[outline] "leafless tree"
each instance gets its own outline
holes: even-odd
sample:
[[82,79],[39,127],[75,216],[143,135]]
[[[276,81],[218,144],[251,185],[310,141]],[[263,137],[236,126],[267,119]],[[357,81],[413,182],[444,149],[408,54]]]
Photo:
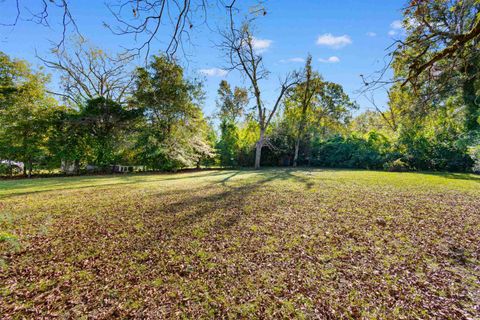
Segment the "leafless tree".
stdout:
[[219,46],[225,50],[229,66],[228,70],[238,70],[250,83],[250,89],[254,97],[256,112],[256,118],[258,122],[260,133],[259,139],[256,144],[255,157],[255,169],[260,168],[261,153],[264,145],[270,145],[266,136],[266,131],[276,113],[280,107],[286,92],[293,86],[298,83],[298,73],[294,72],[287,74],[280,84],[277,97],[271,109],[267,109],[262,98],[262,92],[260,86],[260,82],[268,77],[269,73],[265,68],[263,64],[263,58],[259,52],[255,49],[255,39],[251,32],[250,26],[249,22],[244,22],[239,30],[234,26],[233,11],[233,7],[229,7],[230,15],[230,26],[228,30],[223,33],[223,41]]
[[128,63],[131,60],[120,57],[111,57],[104,51],[96,47],[89,45],[84,39],[80,38],[73,46],[72,50],[62,50],[54,49],[53,52],[55,59],[51,60],[39,57],[47,67],[57,71],[61,74],[61,80],[62,92],[51,92],[62,97],[67,101],[79,105],[89,99],[101,97],[123,104],[125,103],[133,79],[133,75]]

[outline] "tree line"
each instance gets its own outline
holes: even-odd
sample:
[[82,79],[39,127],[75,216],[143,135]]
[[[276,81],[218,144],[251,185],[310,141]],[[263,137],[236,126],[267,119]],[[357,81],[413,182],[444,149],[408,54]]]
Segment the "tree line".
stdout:
[[32,171],[63,167],[79,173],[88,165],[95,170],[109,172],[115,164],[139,165],[151,170],[175,170],[181,168],[207,166],[235,167],[244,166],[307,166],[382,169],[395,171],[422,170],[480,171],[480,82],[479,1],[470,0],[459,2],[429,1],[412,1],[405,7],[403,25],[406,35],[405,39],[394,44],[390,62],[387,67],[393,70],[393,79],[374,76],[364,77],[365,93],[385,87],[389,98],[387,106],[379,107],[371,100],[376,110],[359,112],[359,107],[344,91],[341,85],[324,79],[318,71],[313,70],[309,55],[303,68],[289,72],[280,81],[274,101],[269,105],[265,100],[263,86],[270,72],[264,67],[262,53],[255,50],[251,19],[237,25],[230,6],[230,24],[223,33],[220,47],[224,50],[230,70],[241,73],[246,80],[246,87],[234,87],[226,81],[220,81],[214,118],[206,118],[202,111],[204,96],[202,82],[187,77],[177,61],[166,55],[153,55],[147,66],[131,68],[131,56],[112,56],[81,39],[64,50],[54,50],[51,60],[41,58],[45,65],[60,76],[61,90],[55,93],[48,90],[49,76],[42,70],[33,70],[27,62],[0,54],[0,169],[7,174],[19,169],[12,162],[24,162],[23,174],[31,175]]

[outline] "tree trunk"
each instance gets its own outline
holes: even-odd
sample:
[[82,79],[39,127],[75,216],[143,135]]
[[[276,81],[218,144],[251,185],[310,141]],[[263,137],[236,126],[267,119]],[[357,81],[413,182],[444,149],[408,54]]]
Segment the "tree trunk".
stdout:
[[479,129],[480,127],[479,119],[480,115],[480,107],[477,103],[477,99],[475,86],[475,82],[477,78],[477,67],[471,63],[467,68],[466,72],[467,74],[467,78],[463,85],[463,96],[464,102],[466,106],[466,114],[465,125],[467,130],[471,131]]
[[75,174],[78,175],[80,174],[80,163],[78,159],[76,159],[75,161],[74,159],[75,167]]
[[302,109],[302,116],[300,121],[297,135],[295,143],[295,151],[293,163],[293,167],[297,167],[298,163],[298,159],[299,147],[301,139],[304,135],[305,124],[306,122],[306,116],[307,106],[306,102],[304,106]]
[[31,160],[29,160],[28,163],[29,168],[28,169],[28,178],[31,178],[32,172],[32,167],[33,165]]
[[298,163],[297,164],[298,160],[299,147],[300,141],[300,135],[298,135],[295,144],[295,149],[293,163],[293,167],[297,167]]
[[260,169],[261,155],[262,148],[264,143],[264,130],[261,129],[260,133],[260,137],[256,144],[255,161],[255,169]]

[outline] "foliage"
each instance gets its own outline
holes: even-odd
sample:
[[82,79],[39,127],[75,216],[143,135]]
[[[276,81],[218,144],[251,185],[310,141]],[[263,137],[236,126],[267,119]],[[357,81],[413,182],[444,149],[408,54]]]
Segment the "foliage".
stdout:
[[203,96],[201,84],[184,78],[183,69],[176,63],[162,56],[153,56],[151,63],[145,68],[137,68],[135,82],[135,90],[130,104],[135,105],[143,111],[144,117],[139,125],[135,148],[137,155],[137,161],[156,169],[172,170],[178,168],[199,165],[201,161],[214,155],[213,149],[208,140],[209,128],[199,106]]
[[245,108],[248,103],[248,93],[246,89],[239,87],[235,87],[233,92],[230,85],[226,80],[222,80],[219,85],[218,94],[217,106],[218,112],[218,118],[224,120],[232,122],[237,122],[240,117],[245,113]]
[[220,139],[216,147],[218,152],[220,163],[224,167],[234,167],[238,165],[237,158],[239,134],[238,133],[238,128],[236,124],[227,120],[223,120],[220,125]]
[[246,106],[248,102],[248,93],[244,88],[235,87],[233,91],[226,80],[222,80],[219,86],[218,93],[219,97],[217,101],[217,105],[218,113],[217,117],[221,121],[220,126],[220,138],[216,146],[219,156],[220,164],[225,167],[234,167],[238,165],[239,137],[237,123],[240,117],[244,114]]
[[395,172],[404,172],[409,171],[409,167],[407,163],[404,162],[400,159],[396,159],[396,160],[388,162],[385,163],[383,167],[386,171]]
[[472,169],[472,171],[476,173],[480,173],[480,144],[470,148],[469,153],[474,163]]
[[34,163],[42,161],[47,155],[46,143],[50,120],[52,113],[56,106],[56,101],[47,94],[46,87],[49,77],[41,72],[34,72],[25,61],[11,59],[0,51],[0,159],[21,161],[26,164],[25,169],[31,174]]
[[403,90],[416,100],[410,107],[418,111],[427,111],[442,106],[442,102],[453,96],[459,96],[463,103],[457,106],[463,115],[463,124],[466,130],[480,130],[480,108],[477,101],[480,81],[478,68],[480,56],[480,49],[478,43],[480,32],[480,12],[477,0],[454,1],[434,0],[436,1],[411,1],[404,9],[404,24],[407,34],[406,40],[398,42],[398,47],[395,51],[393,65],[396,79],[399,83],[395,90]]
[[116,150],[118,150],[118,144],[121,135],[128,127],[131,122],[135,120],[141,115],[140,110],[133,109],[127,110],[120,104],[102,97],[100,97],[90,100],[88,100],[86,106],[81,109],[77,117],[73,120],[75,125],[86,135],[87,143],[91,151],[91,156],[90,163],[98,166],[103,167],[115,164]]
[[324,140],[319,139],[313,142],[311,163],[316,166],[342,168],[354,168],[377,169],[382,168],[388,156],[383,149],[388,147],[388,142],[383,139],[379,134],[371,133],[366,139],[355,136],[337,136]]
[[5,175],[17,175],[21,173],[21,168],[13,164],[5,163],[0,163],[0,176]]

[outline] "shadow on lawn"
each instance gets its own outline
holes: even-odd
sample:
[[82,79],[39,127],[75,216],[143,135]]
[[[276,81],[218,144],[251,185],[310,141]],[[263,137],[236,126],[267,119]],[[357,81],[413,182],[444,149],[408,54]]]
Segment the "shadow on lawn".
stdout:
[[436,172],[422,172],[422,174],[431,175],[439,177],[441,177],[449,179],[461,180],[472,181],[479,183],[480,183],[480,175],[477,175],[469,173],[452,173],[444,172],[440,173]]
[[[208,216],[210,213],[217,212],[212,218],[216,220],[213,225],[213,230],[219,230],[232,227],[238,223],[246,214],[244,208],[248,201],[251,201],[250,195],[270,182],[279,179],[289,179],[288,173],[275,171],[259,171],[255,177],[261,176],[260,180],[244,183],[239,186],[233,186],[226,184],[234,177],[245,173],[249,173],[252,171],[236,171],[219,181],[212,181],[211,188],[222,188],[220,192],[211,193],[206,195],[202,194],[201,191],[208,187],[182,191],[180,196],[181,200],[167,205],[155,210],[152,214],[163,214],[177,216],[179,217],[172,220],[172,226],[176,229],[188,229]],[[200,192],[199,195],[188,195],[192,193]],[[161,197],[164,193],[156,195]]]
[[[180,200],[153,210],[151,214],[157,215],[157,214],[173,216],[171,228],[185,230],[190,230],[192,226],[200,222],[205,219],[213,219],[212,231],[220,231],[237,225],[241,219],[251,214],[244,209],[247,205],[251,206],[262,205],[261,203],[256,203],[252,195],[256,192],[266,187],[271,182],[278,180],[290,180],[304,184],[306,188],[311,189],[314,184],[312,180],[294,174],[295,170],[288,169],[274,170],[268,170],[256,171],[252,181],[247,180],[243,180],[240,185],[230,184],[232,178],[248,173],[252,173],[252,171],[238,171],[232,172],[222,180],[214,181],[209,185],[199,188],[181,191],[179,195]],[[163,197],[163,192],[155,196]],[[216,188],[220,188],[218,192],[213,192]],[[213,189],[207,191],[208,187]]]
[[[4,188],[0,188],[0,199],[46,192],[93,188],[98,189],[117,186],[133,185],[143,183],[152,183],[166,181],[190,179],[212,177],[226,174],[226,172],[218,171],[209,171],[204,174],[189,175],[188,173],[180,173],[176,174],[172,177],[167,177],[163,174],[140,174],[120,176],[100,176],[78,177],[66,177],[41,180],[37,179],[33,180],[26,180],[19,183],[12,179],[12,187],[6,183]],[[117,178],[120,182],[103,183],[103,181]],[[11,193],[1,194],[2,189],[10,191]],[[29,190],[28,189],[38,188],[40,190]],[[20,191],[26,189],[27,191]]]

